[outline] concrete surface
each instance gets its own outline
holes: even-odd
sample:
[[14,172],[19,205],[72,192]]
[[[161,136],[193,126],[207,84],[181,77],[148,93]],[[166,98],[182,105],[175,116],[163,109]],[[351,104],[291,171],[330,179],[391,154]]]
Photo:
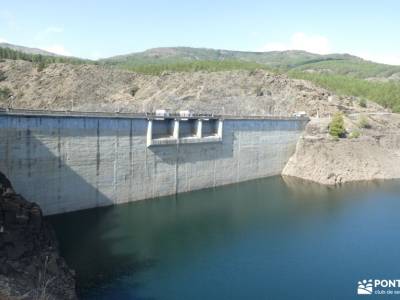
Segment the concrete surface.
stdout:
[[211,187],[279,174],[294,151],[297,141],[307,122],[305,119],[227,119],[223,121],[222,141],[217,143],[178,143],[147,148],[148,122],[147,118],[121,118],[86,116],[17,115],[0,114],[0,169],[13,182],[15,190],[31,201],[38,203],[47,215],[156,197]]

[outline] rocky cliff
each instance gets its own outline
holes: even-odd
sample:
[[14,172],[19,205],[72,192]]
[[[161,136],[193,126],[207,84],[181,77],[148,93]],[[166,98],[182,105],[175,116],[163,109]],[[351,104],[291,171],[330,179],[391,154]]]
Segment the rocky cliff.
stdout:
[[329,118],[314,119],[308,124],[304,134],[297,144],[296,152],[289,161],[283,171],[283,176],[292,176],[328,185],[335,185],[353,181],[378,180],[400,178],[400,132],[400,115],[376,113],[367,115],[359,114],[352,114],[345,117],[345,123],[348,134],[346,138],[335,139],[328,135]]
[[14,191],[10,181],[0,172],[0,299],[76,299],[74,273],[68,267],[63,258],[59,256],[57,241],[54,232],[48,223],[43,219],[40,207],[34,203],[30,203]]

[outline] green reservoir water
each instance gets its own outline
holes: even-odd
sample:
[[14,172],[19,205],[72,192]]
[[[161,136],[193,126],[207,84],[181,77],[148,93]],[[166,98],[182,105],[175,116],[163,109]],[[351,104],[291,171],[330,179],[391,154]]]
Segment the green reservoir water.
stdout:
[[361,297],[383,299],[387,295],[357,296],[357,281],[364,279],[400,279],[400,182],[395,182],[346,185],[340,188],[328,188],[295,180],[284,180],[278,176],[238,184],[127,204],[66,214],[48,218],[55,227],[60,241],[61,251],[70,266],[76,270],[80,299],[285,299],[356,299]]

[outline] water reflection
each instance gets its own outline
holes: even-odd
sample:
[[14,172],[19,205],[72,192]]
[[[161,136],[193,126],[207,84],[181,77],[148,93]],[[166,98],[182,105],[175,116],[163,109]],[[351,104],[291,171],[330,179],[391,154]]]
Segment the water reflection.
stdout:
[[[400,250],[397,243],[391,243],[392,239],[382,240],[380,245],[371,236],[371,229],[389,228],[389,234],[400,228],[396,212],[400,207],[397,199],[399,182],[358,184],[346,185],[339,188],[326,187],[292,178],[273,177],[244,183],[122,205],[67,214],[49,218],[55,227],[61,243],[61,249],[69,264],[77,270],[80,293],[83,298],[107,299],[243,299],[248,297],[283,299],[300,295],[309,295],[308,299],[325,295],[324,289],[343,297],[354,295],[354,281],[366,273],[392,270],[388,259],[375,253],[383,247],[391,245],[392,249]],[[369,269],[365,266],[366,258],[372,254],[380,264]],[[310,279],[319,281],[311,294],[307,291]],[[292,281],[292,290],[285,289],[281,282]],[[343,288],[337,291],[332,288],[332,279]],[[389,251],[392,259],[397,258],[398,252]]]

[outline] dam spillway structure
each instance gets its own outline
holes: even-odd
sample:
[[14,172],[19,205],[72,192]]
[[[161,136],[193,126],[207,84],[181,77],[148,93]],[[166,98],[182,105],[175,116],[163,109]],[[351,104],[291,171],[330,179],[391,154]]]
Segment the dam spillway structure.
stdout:
[[147,146],[168,145],[199,143],[205,143],[222,142],[223,134],[223,118],[216,118],[212,116],[187,116],[171,117],[168,115],[158,115],[152,116],[148,116],[147,133]]
[[280,174],[291,155],[294,153],[296,144],[308,121],[307,117],[278,117],[194,115],[187,116],[173,115],[109,113],[59,112],[17,110],[0,111],[0,169],[12,181],[17,192],[39,204],[46,215],[61,213],[175,194]]

